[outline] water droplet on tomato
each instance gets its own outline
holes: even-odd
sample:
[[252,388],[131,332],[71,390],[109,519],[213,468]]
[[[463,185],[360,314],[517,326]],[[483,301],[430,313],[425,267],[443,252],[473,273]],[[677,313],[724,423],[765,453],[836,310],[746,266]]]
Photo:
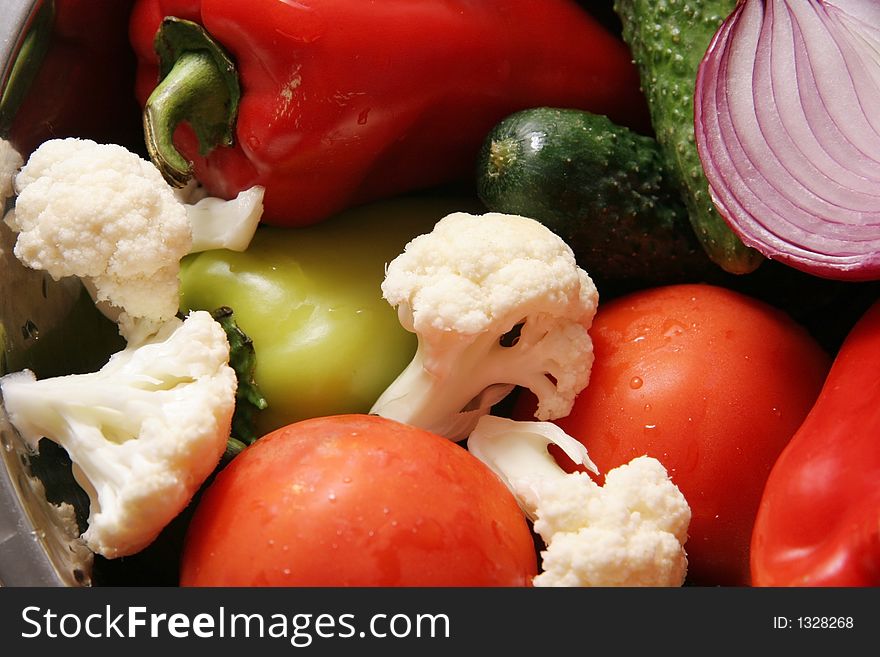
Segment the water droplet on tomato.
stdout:
[[640,377],[636,376],[630,379],[629,384],[630,388],[636,390],[642,387],[644,382]]
[[682,323],[674,319],[669,319],[664,322],[662,327],[663,331],[663,336],[668,340],[681,335],[686,331],[687,327]]

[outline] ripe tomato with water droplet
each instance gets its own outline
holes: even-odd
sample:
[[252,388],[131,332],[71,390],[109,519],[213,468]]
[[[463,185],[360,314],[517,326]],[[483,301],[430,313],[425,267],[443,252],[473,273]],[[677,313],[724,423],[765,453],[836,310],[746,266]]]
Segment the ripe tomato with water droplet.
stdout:
[[246,449],[219,473],[199,501],[186,537],[181,566],[182,586],[529,586],[537,570],[537,556],[529,526],[511,493],[487,467],[459,445],[429,432],[383,418],[365,415],[339,415],[304,420],[271,432]]
[[[591,458],[603,473],[646,453],[661,461],[690,504],[693,513],[687,545],[690,583],[706,585],[747,585],[749,581],[749,541],[764,483],[774,462],[815,401],[830,365],[829,357],[803,328],[777,309],[739,293],[711,285],[675,285],[636,292],[600,305],[590,333],[594,342],[595,358],[588,387],[579,395],[571,414],[556,423],[587,446]],[[515,413],[520,419],[528,418],[533,404],[529,394],[522,396]]]

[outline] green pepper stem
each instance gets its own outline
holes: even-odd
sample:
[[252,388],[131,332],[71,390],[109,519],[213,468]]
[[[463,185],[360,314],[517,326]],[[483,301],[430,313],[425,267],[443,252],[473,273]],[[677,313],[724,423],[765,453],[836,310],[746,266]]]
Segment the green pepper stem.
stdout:
[[145,103],[143,117],[146,146],[150,157],[168,183],[176,187],[183,187],[193,175],[192,163],[176,148],[173,140],[175,129],[186,121],[193,129],[199,142],[199,153],[204,156],[216,147],[232,145],[240,92],[234,64],[220,46],[198,24],[170,17],[164,20],[156,38],[156,50],[160,59],[160,68],[164,75]]

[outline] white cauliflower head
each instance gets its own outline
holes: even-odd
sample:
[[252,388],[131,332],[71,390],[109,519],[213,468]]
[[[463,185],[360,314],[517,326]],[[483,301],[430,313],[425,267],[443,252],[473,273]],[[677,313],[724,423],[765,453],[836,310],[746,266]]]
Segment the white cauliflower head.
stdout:
[[189,253],[212,249],[246,250],[262,218],[264,187],[253,186],[229,201],[203,196],[188,204],[174,187],[169,186],[153,164],[119,145],[97,143],[88,139],[68,138],[47,141],[40,145],[14,179],[15,207],[4,220],[18,234],[14,254],[28,267],[46,271],[55,279],[72,276],[81,279],[103,313],[118,323],[124,337],[137,339],[137,332],[150,332],[178,312],[180,259]]
[[660,462],[645,455],[608,472],[602,487],[585,472],[564,473],[547,450],[549,444],[558,444],[574,462],[595,470],[582,445],[554,425],[540,422],[520,422],[492,416],[482,418],[468,440],[468,449],[500,476],[533,522],[546,547],[542,554],[542,572],[533,580],[534,586],[680,586],[684,582],[687,570],[686,542],[691,513],[689,505]]
[[597,308],[599,294],[587,273],[577,266],[573,252],[565,242],[540,222],[522,216],[496,213],[476,215],[455,212],[439,221],[431,232],[411,240],[403,252],[388,265],[381,292],[390,304],[397,307],[401,324],[418,336],[418,351],[409,366],[375,403],[371,412],[425,428],[454,439],[464,438],[480,417],[517,385],[529,388],[538,398],[536,417],[543,420],[567,415],[576,396],[587,384],[592,364],[592,343],[588,332]]
[[75,477],[90,497],[90,513],[83,539],[92,550],[109,558],[133,554],[146,547],[185,506],[217,465],[225,449],[235,405],[237,378],[228,363],[229,345],[223,328],[205,311],[195,311],[183,321],[173,317],[155,333],[117,353],[97,372],[37,380],[28,369],[0,378],[0,390],[10,422],[35,449],[43,436],[62,446],[70,456]]
[[680,586],[684,581],[688,564],[684,548],[691,511],[677,487],[672,484],[664,467],[655,459],[643,456],[608,472],[604,486],[599,486],[587,473],[575,472],[540,489],[541,500],[536,510],[535,530],[548,544],[543,554],[542,571],[534,580],[535,586]]
[[130,317],[147,317],[160,321],[173,317],[179,309],[179,261],[192,247],[192,233],[186,210],[154,165],[121,146],[96,143],[88,139],[69,138],[46,141],[37,148],[15,179],[16,204],[5,220],[18,234],[14,254],[28,267],[47,271],[55,280],[72,275],[93,283],[98,299],[124,309]]

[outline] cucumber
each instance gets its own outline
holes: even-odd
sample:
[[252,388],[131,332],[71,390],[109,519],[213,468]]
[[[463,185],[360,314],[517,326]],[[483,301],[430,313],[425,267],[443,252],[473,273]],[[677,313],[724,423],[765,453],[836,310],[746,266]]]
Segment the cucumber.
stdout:
[[477,194],[489,210],[528,216],[539,221],[563,238],[575,253],[579,265],[589,272],[601,289],[619,291],[643,285],[671,283],[699,279],[709,269],[717,270],[703,251],[689,223],[687,212],[676,186],[666,171],[657,141],[611,122],[607,117],[575,109],[533,108],[514,113],[501,121],[489,132],[478,157]]
[[639,70],[657,140],[662,149],[671,173],[675,177],[687,206],[695,232],[710,258],[726,271],[735,274],[744,274],[755,270],[764,259],[758,252],[742,243],[718,213],[712,202],[695,143],[693,101],[697,69],[714,35],[721,23],[734,9],[737,0],[615,0],[614,8],[622,23],[622,37],[629,46]]

